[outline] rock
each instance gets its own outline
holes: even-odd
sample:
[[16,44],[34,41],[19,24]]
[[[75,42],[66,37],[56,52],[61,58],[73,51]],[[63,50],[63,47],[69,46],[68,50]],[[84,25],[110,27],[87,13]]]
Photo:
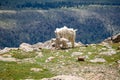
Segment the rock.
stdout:
[[37,54],[38,55],[34,58],[39,58],[43,57],[43,56],[42,52],[36,52]]
[[90,44],[90,46],[96,46],[96,44]]
[[112,55],[117,53],[116,50],[112,49],[108,49],[108,51],[102,52],[100,54],[111,56],[112,56]]
[[120,46],[116,49],[119,50],[120,50]]
[[94,59],[89,61],[91,62],[95,62],[93,63],[100,62],[106,62],[106,60],[102,58],[96,58]]
[[11,48],[5,47],[4,49],[0,50],[0,54],[3,54],[9,52],[11,50],[18,50],[18,48]]
[[112,43],[112,39],[113,38],[109,37],[102,42],[111,43]]
[[84,44],[80,42],[76,43],[75,41],[75,47],[79,47],[84,46]]
[[33,50],[39,51],[41,51],[39,50],[43,48],[43,43],[39,42],[31,46],[35,49]]
[[118,35],[112,36],[112,42],[115,43],[119,43],[120,41],[120,33],[116,34]]
[[77,56],[79,56],[83,54],[82,52],[73,52],[71,55],[72,57]]
[[80,56],[79,58],[78,56],[78,61],[85,61],[85,57],[84,56]]
[[10,51],[10,49],[6,47],[7,48],[5,48],[2,50],[0,50],[0,54],[2,54],[6,53]]
[[112,47],[109,43],[105,42],[100,43],[102,44],[98,44],[100,45],[108,48],[112,48]]
[[35,63],[37,61],[35,59],[31,58],[26,58],[21,60],[18,62],[25,63]]
[[52,49],[53,48],[52,44],[52,40],[47,40],[49,41],[44,42],[42,48],[47,49]]
[[118,60],[117,63],[120,64],[120,60]]
[[88,52],[89,55],[93,54],[91,53],[93,52]]
[[51,57],[53,56],[49,57],[45,62],[49,62],[53,60],[55,57]]
[[16,58],[8,57],[8,58],[0,56],[0,61],[4,61],[11,62],[16,62],[18,60]]
[[103,51],[107,50],[107,48],[101,48],[101,51]]
[[32,46],[33,45],[31,45],[27,43],[22,43],[19,48],[20,49],[26,52],[29,52],[34,50]]
[[9,54],[3,54],[5,55],[1,55],[6,58],[11,58],[13,56]]
[[80,77],[73,76],[67,75],[58,75],[60,76],[56,76],[51,78],[45,78],[41,80],[86,80],[84,78]]
[[[39,51],[41,49],[65,49],[73,47],[72,46],[71,42],[69,41],[65,38],[55,39],[57,38],[53,38],[49,40],[44,42],[44,43],[39,42],[39,43],[32,45],[32,48],[35,50]],[[76,43],[75,41],[75,47],[79,47],[84,45],[80,42]],[[59,42],[59,43],[58,44],[58,42]]]
[[120,33],[118,33],[118,34],[108,38],[104,40],[104,42],[111,43],[119,43],[120,41]]
[[30,70],[34,72],[44,71],[42,69],[38,68],[31,68]]

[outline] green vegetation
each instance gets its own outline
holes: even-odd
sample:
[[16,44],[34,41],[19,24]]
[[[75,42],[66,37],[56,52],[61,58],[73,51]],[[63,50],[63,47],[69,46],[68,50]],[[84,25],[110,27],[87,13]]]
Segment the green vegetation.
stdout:
[[[64,74],[70,74],[75,73],[77,75],[81,73],[82,74],[87,74],[88,72],[90,73],[91,71],[86,71],[86,68],[84,72],[78,72],[78,71],[83,69],[84,71],[84,67],[90,67],[95,69],[96,70],[97,70],[96,66],[99,69],[104,68],[104,69],[106,72],[108,68],[115,69],[117,71],[116,65],[117,67],[116,61],[120,60],[120,50],[116,50],[117,52],[117,53],[112,55],[112,56],[100,54],[98,54],[103,51],[100,49],[106,48],[107,50],[102,50],[104,51],[102,52],[109,50],[107,48],[107,47],[97,44],[93,45],[90,45],[87,47],[82,46],[77,48],[72,49],[60,50],[59,50],[41,49],[41,50],[43,57],[40,57],[36,58],[37,55],[35,51],[31,52],[26,52],[19,50],[12,50],[9,52],[4,54],[9,54],[16,58],[17,59],[24,60],[22,59],[33,58],[35,60],[34,63],[28,62],[23,62],[6,62],[0,61],[0,78],[3,79],[17,79],[15,80],[24,79],[40,79],[50,77],[57,75]],[[73,51],[74,52],[79,52],[84,53],[79,56],[85,56],[89,57],[84,59],[86,60],[82,62],[78,61],[77,60],[78,56],[72,56]],[[103,63],[93,63],[89,61],[95,58],[103,58],[107,61]],[[112,46],[115,50],[119,45],[120,47],[120,44],[112,44]],[[35,68],[40,69],[40,71],[33,71],[30,69]],[[53,57],[50,61],[46,61],[46,60],[51,57]],[[74,71],[74,69],[77,69],[77,71]],[[101,70],[99,70],[95,72],[99,72]],[[108,66],[111,65],[110,67]],[[114,73],[117,74],[119,73]],[[69,70],[70,69],[72,70]]]
[[35,57],[37,55],[34,51],[32,52],[25,52],[21,50],[12,50],[9,52],[12,56],[13,57],[18,58],[18,59],[31,58]]
[[[21,64],[14,62],[4,62],[0,61],[0,79],[6,80],[10,79],[8,80],[12,80],[27,79],[32,79],[30,78],[36,79],[40,79],[46,77],[52,77],[53,75],[49,70],[44,68],[39,65],[34,63],[35,64],[25,63],[21,63]],[[31,71],[31,68],[38,68],[42,70],[38,72]]]

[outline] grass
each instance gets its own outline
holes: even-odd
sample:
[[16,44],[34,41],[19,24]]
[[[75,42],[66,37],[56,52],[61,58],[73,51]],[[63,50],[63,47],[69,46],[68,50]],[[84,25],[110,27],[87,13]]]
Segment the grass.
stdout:
[[[112,46],[117,52],[118,53],[111,56],[98,54],[100,53],[102,48],[106,48],[106,47],[99,45],[93,45],[95,46],[90,45],[87,47],[80,47],[72,49],[62,50],[58,50],[42,49],[41,51],[43,55],[43,57],[39,58],[35,58],[36,54],[37,55],[35,51],[31,52],[26,52],[19,50],[12,50],[8,53],[5,54],[11,54],[13,58],[14,57],[23,60],[21,59],[29,58],[33,58],[37,61],[33,63],[25,62],[26,63],[9,62],[4,62],[0,61],[0,78],[4,80],[13,79],[17,80],[22,79],[40,79],[54,76],[60,74],[68,74],[72,73],[72,68],[77,68],[77,69],[86,67],[90,66],[94,67],[96,66],[100,66],[104,65],[104,66],[108,65],[112,63],[114,63],[119,60],[120,60],[120,51],[116,48],[120,45],[116,44],[112,44]],[[83,62],[77,61],[77,57],[75,56],[72,57],[71,54],[74,52],[80,52],[84,53],[80,56],[88,56],[88,59],[84,59],[86,60]],[[88,61],[97,57],[102,58],[103,58],[108,62],[104,63],[92,63]],[[36,72],[29,70],[32,68],[38,68],[42,69],[42,71]],[[50,57],[55,57],[50,62],[46,62],[46,60]],[[91,52],[91,54],[88,54],[88,52]],[[76,72],[77,75],[80,72]],[[117,66],[113,64],[112,66]]]
[[37,55],[34,51],[30,52],[25,52],[21,50],[11,50],[8,54],[10,53],[12,56],[13,57],[20,59],[28,58],[32,58],[36,56]]
[[[41,66],[37,64],[32,64],[28,63],[22,64],[24,63],[20,64],[19,64],[15,62],[4,62],[0,61],[0,79],[5,80],[12,80],[27,79],[40,79],[46,77],[52,77],[53,75],[49,70],[44,68]],[[36,72],[34,72],[30,70],[32,68],[38,68],[42,69],[42,71]]]

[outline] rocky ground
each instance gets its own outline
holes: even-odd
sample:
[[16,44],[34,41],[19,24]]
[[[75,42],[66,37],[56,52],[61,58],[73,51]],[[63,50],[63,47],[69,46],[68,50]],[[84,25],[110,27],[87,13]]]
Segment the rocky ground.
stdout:
[[76,48],[72,48],[61,50],[57,50],[51,47],[50,42],[51,41],[48,41],[43,44],[44,43],[39,43],[32,45],[25,43],[21,44],[19,48],[5,48],[1,50],[0,51],[0,79],[3,80],[17,80],[21,79],[26,80],[30,79],[31,80],[37,79],[42,80],[120,80],[120,43],[111,43],[103,42],[99,44],[94,44],[84,45],[79,43],[79,47],[77,43],[77,45]]

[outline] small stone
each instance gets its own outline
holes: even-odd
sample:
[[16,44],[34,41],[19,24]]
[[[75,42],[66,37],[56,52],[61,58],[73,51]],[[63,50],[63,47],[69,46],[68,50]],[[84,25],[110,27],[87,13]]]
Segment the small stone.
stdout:
[[50,57],[44,62],[49,62],[53,60],[55,57]]
[[29,70],[36,72],[42,71],[42,69],[38,68],[32,68]]
[[119,60],[116,62],[120,64],[120,60]]
[[36,52],[37,54],[38,55],[34,58],[39,58],[43,57],[43,56],[42,52]]
[[78,57],[78,61],[85,61],[85,57],[81,56],[83,57]]
[[79,56],[83,54],[82,52],[73,52],[71,55],[72,57],[77,56]]
[[96,58],[92,60],[89,61],[92,62],[96,62],[94,63],[99,62],[106,62],[106,60],[102,58]]
[[103,51],[108,50],[105,48],[100,49]]
[[13,56],[9,54],[4,54],[3,57],[10,58]]
[[19,62],[25,63],[29,63],[27,62],[31,63],[35,63],[36,60],[33,58],[26,58],[24,59],[23,59]]
[[93,54],[91,53],[93,52],[88,52],[89,55]]

